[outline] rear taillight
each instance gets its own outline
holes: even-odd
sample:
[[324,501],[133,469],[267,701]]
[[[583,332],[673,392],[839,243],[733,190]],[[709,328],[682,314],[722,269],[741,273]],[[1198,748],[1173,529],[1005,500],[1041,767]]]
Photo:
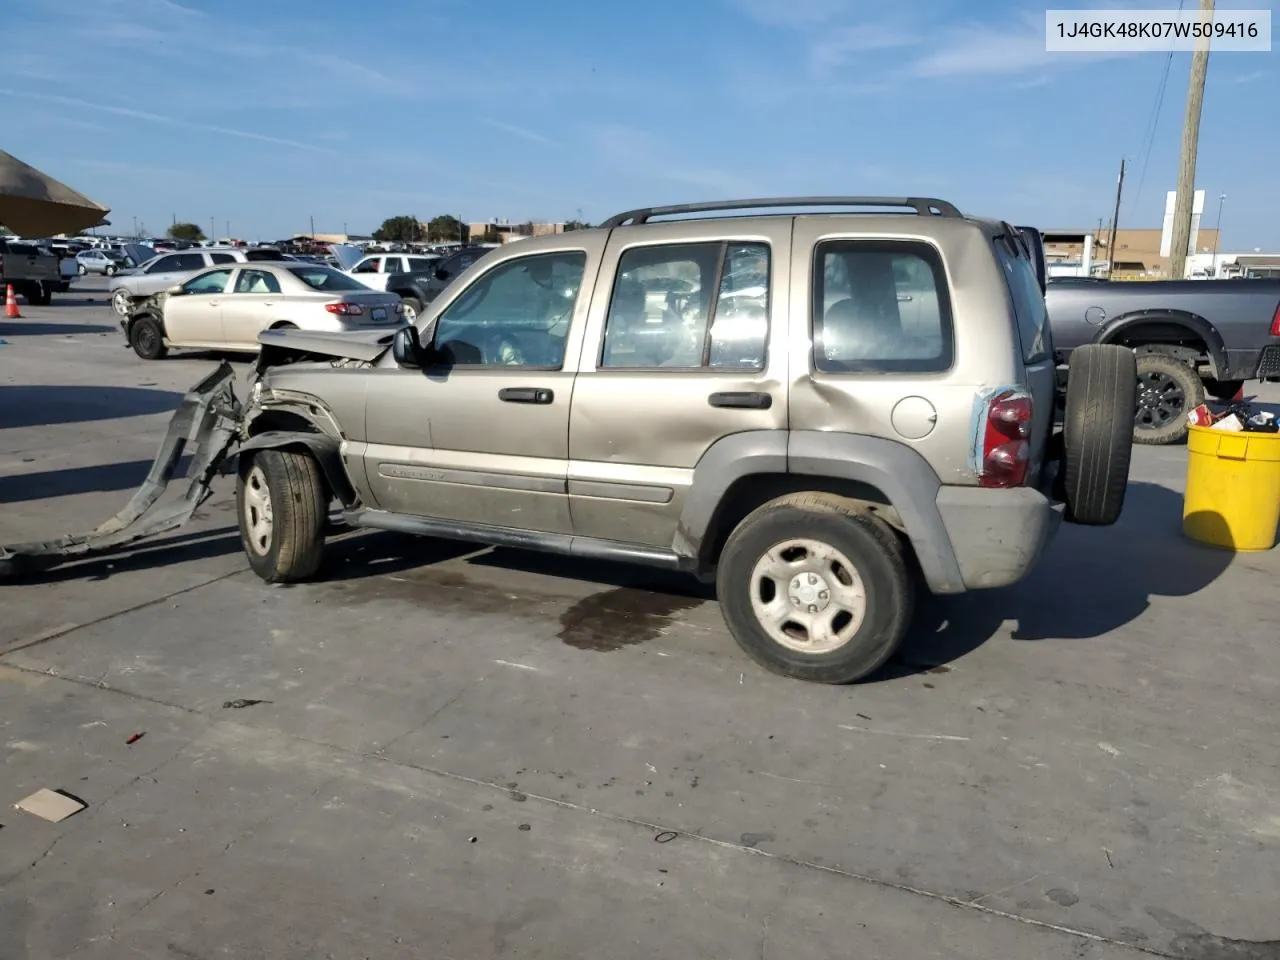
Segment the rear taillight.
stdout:
[[343,302],[334,302],[325,304],[325,308],[327,312],[342,316],[359,316],[363,314],[363,310],[360,304]]
[[1277,305],[1270,328],[1270,335],[1273,337],[1280,337],[1280,304]]
[[1003,488],[1021,486],[1026,482],[1030,463],[1030,436],[1034,411],[1032,398],[1024,392],[1012,389],[1003,391],[991,399],[987,406],[981,452],[979,486],[990,488]]

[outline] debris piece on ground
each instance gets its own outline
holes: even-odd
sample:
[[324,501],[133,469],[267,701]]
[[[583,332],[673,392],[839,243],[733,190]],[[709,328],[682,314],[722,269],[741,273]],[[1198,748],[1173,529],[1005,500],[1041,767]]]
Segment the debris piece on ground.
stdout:
[[654,836],[654,841],[658,843],[666,843],[675,839],[678,834],[674,831],[663,831]]
[[145,736],[145,732],[135,732],[126,739],[126,745],[132,745]]
[[87,804],[65,794],[46,788],[42,789],[15,804],[15,808],[42,818],[50,822],[57,823],[64,820],[86,808]]
[[524,832],[531,831],[531,825],[527,823],[522,823],[518,825],[518,830]]
[[270,703],[273,701],[258,699],[234,699],[225,702],[221,705],[225,709],[241,709],[252,706],[265,703]]

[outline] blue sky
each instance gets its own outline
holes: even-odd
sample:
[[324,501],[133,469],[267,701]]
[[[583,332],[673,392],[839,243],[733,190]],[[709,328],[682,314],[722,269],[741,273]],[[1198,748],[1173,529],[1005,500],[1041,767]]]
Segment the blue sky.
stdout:
[[[1147,136],[1167,55],[1093,56],[1044,53],[1044,3],[951,0],[653,0],[625,3],[560,0],[257,0],[96,0],[85,4],[37,0],[0,0],[5,52],[0,58],[1,146],[112,208],[114,224],[131,230],[133,217],[160,233],[175,216],[255,241],[307,230],[369,232],[388,215],[454,213],[466,219],[600,219],[630,206],[733,196],[826,193],[928,194],[950,199],[966,211],[1045,226],[1093,226],[1110,215],[1120,156],[1129,160],[1122,226],[1160,226],[1165,191],[1174,187],[1190,54],[1174,54],[1156,135]],[[1214,53],[1209,69],[1196,185],[1209,191],[1208,227],[1225,192],[1224,250],[1280,247],[1280,53]],[[1217,5],[1272,9],[1274,0]]]

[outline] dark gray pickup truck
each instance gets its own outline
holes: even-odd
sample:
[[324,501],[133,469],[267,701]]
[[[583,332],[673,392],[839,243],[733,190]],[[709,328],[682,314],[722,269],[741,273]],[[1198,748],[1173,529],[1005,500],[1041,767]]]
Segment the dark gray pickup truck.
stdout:
[[1090,279],[1062,278],[1047,282],[1046,301],[1058,362],[1069,366],[1070,350],[1087,343],[1117,343],[1136,350],[1139,385],[1134,437],[1136,443],[1165,444],[1182,441],[1188,430],[1186,414],[1208,397],[1229,401],[1247,380],[1280,380],[1280,280],[1231,280],[1116,282]]

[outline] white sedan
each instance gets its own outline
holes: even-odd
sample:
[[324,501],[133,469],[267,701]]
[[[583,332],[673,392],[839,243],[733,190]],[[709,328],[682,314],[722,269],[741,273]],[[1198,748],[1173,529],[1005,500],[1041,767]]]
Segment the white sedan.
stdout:
[[289,328],[327,332],[385,328],[391,330],[404,322],[398,295],[374,291],[341,272],[317,264],[260,262],[239,264],[203,271],[162,293],[150,298],[121,323],[133,351],[146,360],[163,358],[170,347],[256,353],[259,349],[258,336],[263,330]]

